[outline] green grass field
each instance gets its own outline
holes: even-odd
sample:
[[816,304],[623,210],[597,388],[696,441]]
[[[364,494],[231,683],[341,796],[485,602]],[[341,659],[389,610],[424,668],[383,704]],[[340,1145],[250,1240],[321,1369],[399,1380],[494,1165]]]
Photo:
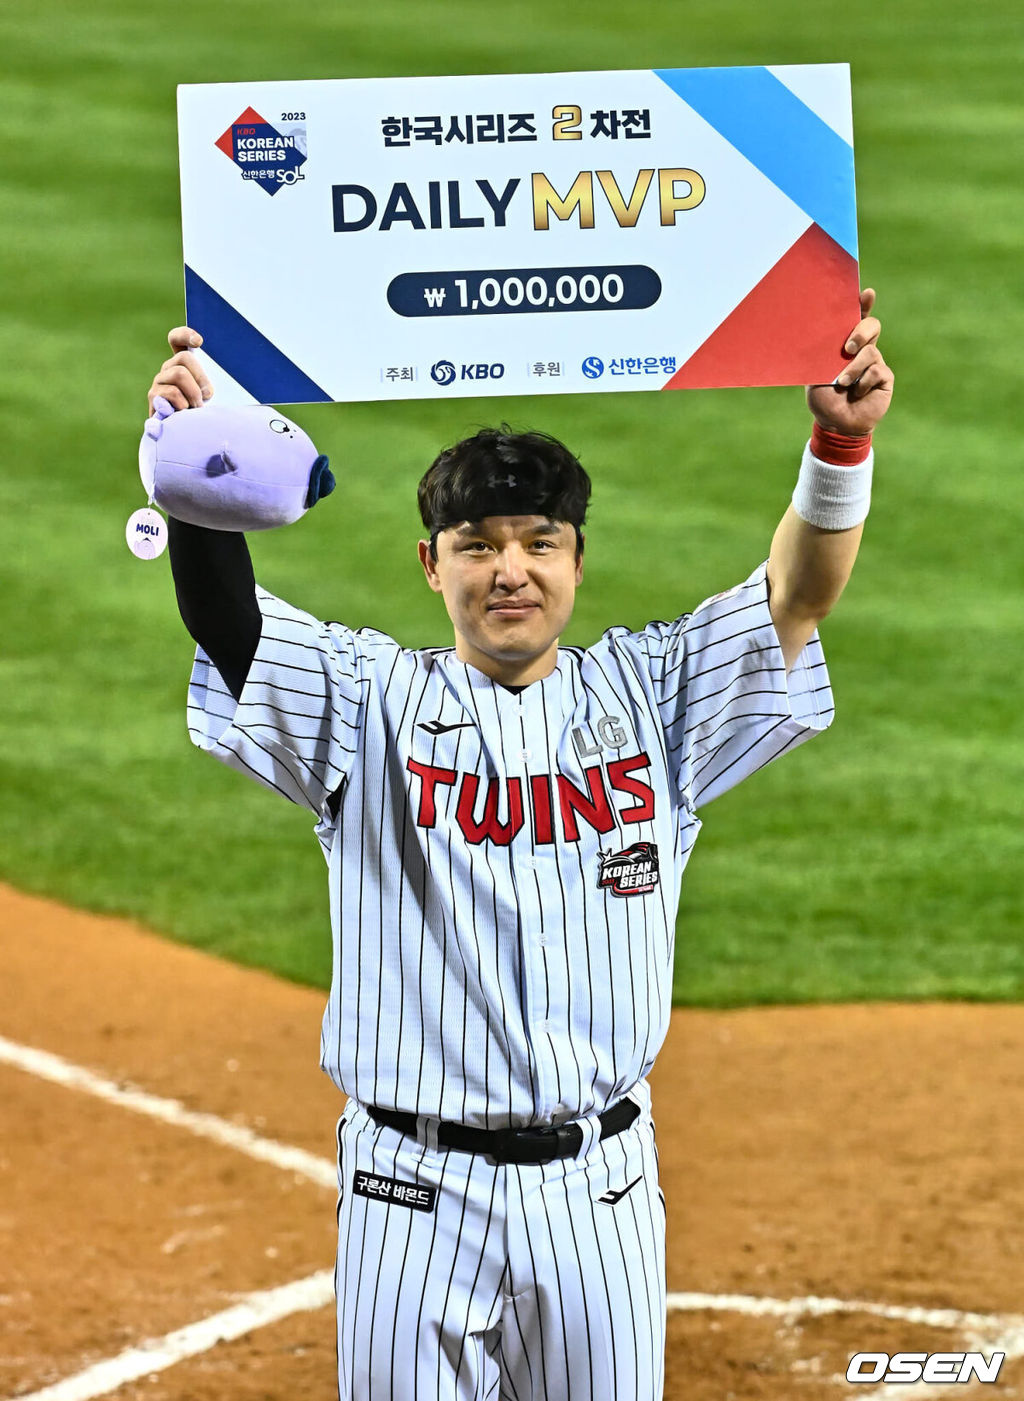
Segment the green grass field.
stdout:
[[[517,0],[496,9],[454,0],[368,6],[244,3],[170,12],[132,0],[45,1],[4,9],[0,253],[4,283],[0,574],[3,600],[0,877],[94,910],[129,914],[172,936],[317,984],[327,980],[329,945],[323,865],[307,817],[192,751],[182,715],[190,646],[177,618],[166,559],[142,566],[124,549],[123,521],[142,501],[135,462],[146,388],[182,311],[174,89],[181,82],[850,60],[853,70],[863,279],[879,288],[886,354],[898,371],[897,404],[878,436],[875,502],[856,575],[823,633],[840,714],[833,731],[711,806],[683,891],[676,996],[692,1004],[919,997],[1021,998],[1023,991],[1020,798],[1024,769],[1017,700],[1022,610],[1018,352],[1024,336],[1018,253],[1024,206],[1019,170],[1021,17],[1006,4],[907,1],[850,12],[783,1],[557,7]],[[253,546],[261,582],[305,608],[386,629],[410,645],[448,640],[446,617],[417,576],[415,482],[440,445],[500,416],[557,434],[577,450],[595,479],[585,584],[568,641],[592,641],[605,626],[683,611],[744,577],[763,556],[792,487],[807,420],[798,389],[313,407],[295,414],[341,470],[340,492],[310,518]]]

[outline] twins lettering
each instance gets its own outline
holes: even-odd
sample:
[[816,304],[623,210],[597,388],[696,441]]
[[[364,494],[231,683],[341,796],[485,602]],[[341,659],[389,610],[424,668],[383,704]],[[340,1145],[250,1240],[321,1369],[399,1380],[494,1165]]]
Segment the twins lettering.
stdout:
[[[464,773],[408,758],[406,769],[420,781],[412,786],[416,826],[431,829],[437,824],[438,802],[447,800],[444,789],[456,794],[455,821],[470,845],[479,845],[486,841],[507,847],[524,827],[529,814],[535,845],[553,844],[556,830],[568,842],[580,841],[580,823],[605,834],[619,824],[635,824],[650,821],[655,816],[654,789],[638,772],[650,769],[650,758],[644,751],[629,756],[584,768],[585,788],[580,788],[563,773],[533,775],[525,782],[518,777],[481,779],[477,773]],[[505,821],[499,820],[499,806],[508,814]],[[487,786],[481,802],[480,789],[485,781]],[[622,797],[633,800],[621,806]]]

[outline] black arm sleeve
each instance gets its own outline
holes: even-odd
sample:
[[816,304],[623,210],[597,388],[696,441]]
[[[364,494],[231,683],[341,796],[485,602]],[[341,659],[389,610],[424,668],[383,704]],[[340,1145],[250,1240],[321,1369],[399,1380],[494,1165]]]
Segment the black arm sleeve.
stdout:
[[235,699],[239,698],[261,636],[262,618],[256,597],[254,574],[247,544],[243,533],[217,531],[187,524],[172,517],[168,519],[169,554],[179,610],[186,629],[213,662]]

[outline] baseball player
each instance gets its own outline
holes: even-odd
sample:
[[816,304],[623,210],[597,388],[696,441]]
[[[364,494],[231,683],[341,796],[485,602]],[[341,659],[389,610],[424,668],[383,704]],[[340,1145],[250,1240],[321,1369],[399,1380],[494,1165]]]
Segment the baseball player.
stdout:
[[[814,423],[794,494],[763,562],[745,581],[670,622],[612,628],[589,649],[559,645],[583,574],[588,476],[566,447],[544,435],[485,430],[441,453],[419,484],[420,562],[427,584],[445,600],[455,644],[411,651],[378,631],[319,621],[255,586],[244,536],[170,522],[171,559],[182,617],[198,644],[189,690],[188,725],[195,745],[312,811],[328,868],[334,964],[321,1041],[321,1064],[348,1098],[339,1125],[337,1305],[339,1396],[371,1400],[648,1401],[663,1395],[665,1219],[646,1078],[668,1029],[679,886],[707,802],[831,723],[833,698],[816,628],[840,595],[853,565],[869,500],[872,429],[887,410],[892,388],[867,290],[838,383],[807,390]],[[182,410],[201,405],[213,390],[190,347],[200,338],[180,327],[150,391]]]

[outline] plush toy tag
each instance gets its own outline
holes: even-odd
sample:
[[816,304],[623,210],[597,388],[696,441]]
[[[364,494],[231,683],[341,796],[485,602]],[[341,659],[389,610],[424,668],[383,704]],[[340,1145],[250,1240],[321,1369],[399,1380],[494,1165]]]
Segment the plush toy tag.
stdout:
[[135,511],[130,517],[126,525],[126,542],[132,553],[140,559],[149,560],[157,558],[166,548],[168,536],[165,520],[157,510],[146,507]]

